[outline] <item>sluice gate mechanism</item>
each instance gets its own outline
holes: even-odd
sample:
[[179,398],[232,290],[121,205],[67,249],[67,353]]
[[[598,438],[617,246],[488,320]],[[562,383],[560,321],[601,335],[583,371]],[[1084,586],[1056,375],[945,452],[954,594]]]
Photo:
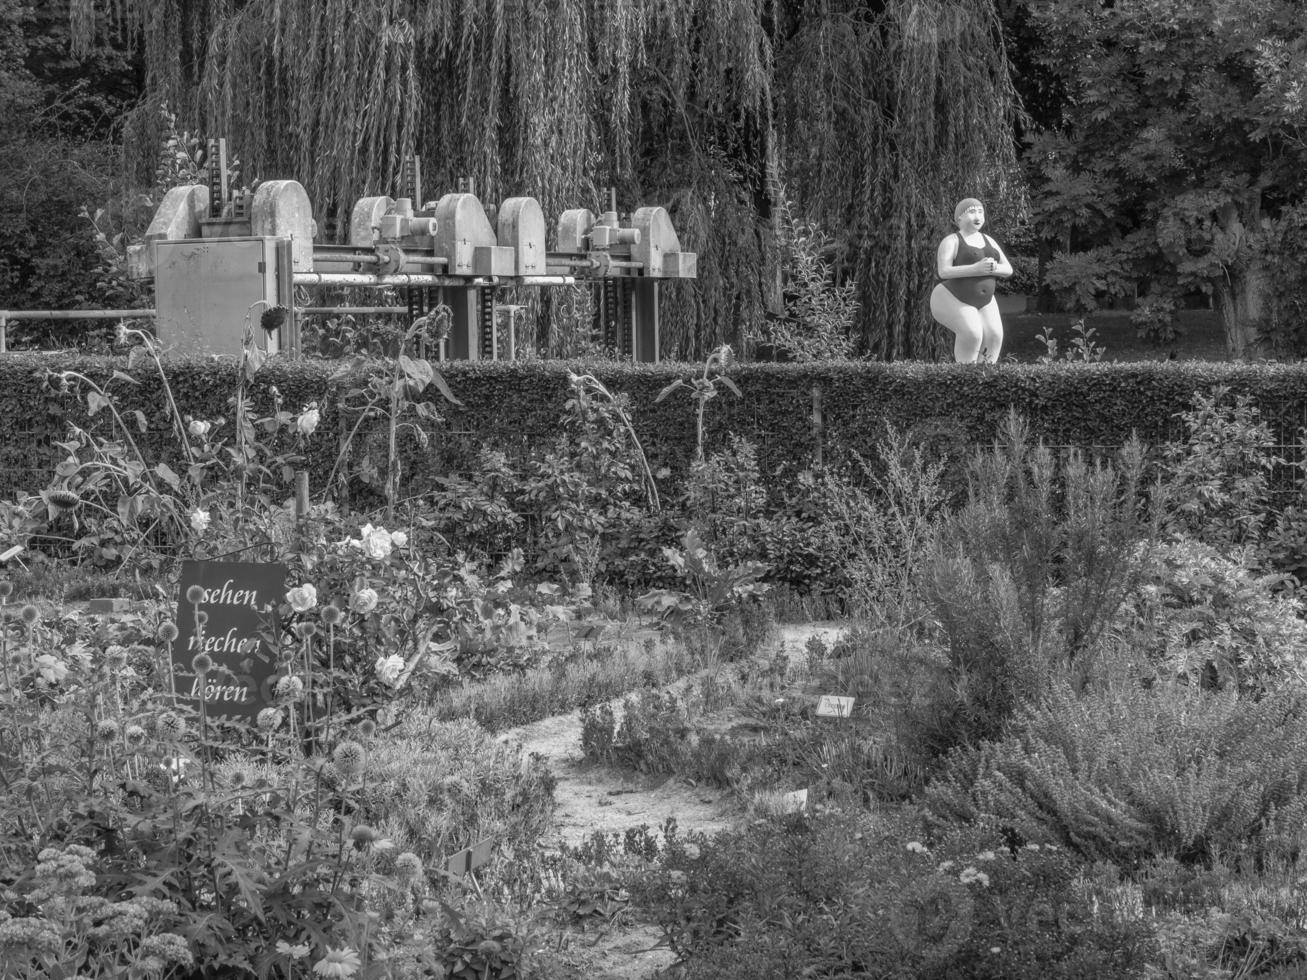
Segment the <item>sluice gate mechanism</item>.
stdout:
[[240,349],[247,312],[260,306],[287,310],[287,322],[267,335],[268,352],[298,349],[295,287],[396,287],[405,306],[397,311],[416,318],[442,305],[452,311],[450,334],[440,343],[442,358],[479,360],[512,357],[517,343],[511,326],[521,308],[509,308],[507,337],[496,330],[496,296],[502,287],[589,284],[596,290],[596,328],[604,345],[638,361],[659,360],[658,287],[663,280],[696,278],[696,253],[683,251],[665,208],[641,206],[623,218],[610,191],[608,209],[598,214],[584,208],[563,211],[554,228],[552,250],[545,216],[534,197],[512,197],[487,210],[468,186],[424,202],[418,161],[412,157],[403,168],[401,197],[367,196],[353,204],[344,244],[321,244],[306,190],[295,180],[268,180],[251,192],[230,187],[225,139],[209,140],[207,182],[171,188],[160,203],[141,244],[128,249],[131,277],[154,282],[156,331],[161,344],[177,353],[232,353]]

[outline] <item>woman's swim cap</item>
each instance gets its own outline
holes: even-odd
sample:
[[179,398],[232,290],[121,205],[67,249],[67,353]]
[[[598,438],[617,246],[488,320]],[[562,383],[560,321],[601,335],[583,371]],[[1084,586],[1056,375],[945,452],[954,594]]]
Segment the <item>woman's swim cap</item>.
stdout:
[[974,198],[965,198],[956,205],[954,212],[954,221],[959,220],[964,213],[969,209],[976,206],[983,207],[983,203]]

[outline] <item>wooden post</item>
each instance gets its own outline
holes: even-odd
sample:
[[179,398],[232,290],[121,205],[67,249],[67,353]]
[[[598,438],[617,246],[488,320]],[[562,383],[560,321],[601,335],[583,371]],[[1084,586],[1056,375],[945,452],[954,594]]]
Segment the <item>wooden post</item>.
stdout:
[[307,470],[296,470],[294,476],[294,488],[295,532],[298,546],[301,552],[307,551],[309,544],[305,526],[309,512],[309,475]]
[[307,518],[309,511],[309,475],[307,470],[296,470],[295,475],[295,515],[298,522]]
[[822,392],[819,384],[813,384],[811,391],[811,421],[814,445],[814,451],[815,465],[819,466],[823,465],[824,422],[822,404]]

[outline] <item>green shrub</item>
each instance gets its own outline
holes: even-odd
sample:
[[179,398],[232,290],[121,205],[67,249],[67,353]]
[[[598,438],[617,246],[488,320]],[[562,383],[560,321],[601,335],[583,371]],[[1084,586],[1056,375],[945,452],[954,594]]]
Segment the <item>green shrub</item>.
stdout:
[[1093,891],[1085,887],[1075,861],[1064,851],[1040,847],[1010,851],[997,838],[978,833],[956,835],[929,846],[914,838],[909,816],[897,819],[833,813],[760,822],[709,840],[696,839],[669,847],[662,868],[639,876],[631,885],[635,907],[656,919],[670,948],[681,958],[687,978],[833,976],[884,976],[945,978],[1060,977],[1097,978],[1138,977],[1155,950],[1144,922],[1094,912]]
[[856,717],[869,722],[862,762],[854,768],[834,767],[831,775],[883,799],[911,798],[922,787],[945,749],[934,740],[945,727],[952,700],[947,657],[943,650],[912,635],[908,629],[887,626],[878,628],[849,629],[827,655],[813,660],[807,689],[822,694],[854,697]]
[[1272,451],[1276,440],[1250,395],[1240,395],[1227,405],[1228,388],[1218,387],[1209,395],[1195,392],[1193,408],[1178,414],[1187,429],[1184,439],[1165,446],[1163,471],[1168,493],[1166,523],[1168,530],[1208,543],[1223,551],[1260,542],[1273,520],[1269,495],[1273,470],[1285,462]]
[[1142,447],[1133,442],[1118,454],[1116,462],[1091,462],[1074,449],[1059,463],[1044,445],[1032,445],[1027,425],[1013,414],[992,451],[978,454],[972,462],[968,503],[943,523],[923,572],[925,594],[947,640],[952,683],[956,693],[951,715],[936,739],[942,746],[995,737],[1011,714],[1039,697],[1053,678],[1071,676],[1082,682],[1092,652],[1140,575],[1142,559],[1138,543],[1152,535],[1139,510],[1144,465]]
[[1129,681],[1077,695],[1062,684],[1041,705],[1025,707],[1013,720],[1010,733],[999,740],[953,753],[942,776],[927,789],[923,804],[938,819],[951,823],[985,821],[1010,827],[1028,840],[1062,843],[1087,857],[1132,868],[1157,856],[1171,856],[1186,862],[1205,861],[1220,853],[1231,860],[1292,855],[1303,843],[1307,808],[1307,691],[1291,684],[1254,703],[1231,692],[1209,692],[1190,685],[1157,682],[1150,689]]
[[1260,561],[1269,571],[1287,576],[1290,587],[1298,590],[1307,584],[1307,508],[1298,503],[1291,503],[1276,514],[1274,524],[1268,531],[1259,548]]
[[514,915],[490,901],[466,902],[461,909],[442,902],[440,919],[433,936],[437,962],[448,980],[520,980],[531,975],[531,947],[536,931],[529,917]]
[[1155,545],[1149,551],[1143,585],[1122,609],[1116,629],[1124,631],[1132,648],[1144,654],[1163,679],[1185,678],[1191,683],[1235,690],[1243,694],[1260,695],[1286,684],[1301,684],[1307,677],[1303,651],[1307,648],[1307,625],[1300,600],[1275,591],[1276,577],[1256,574],[1239,561],[1198,540],[1182,539]]
[[[366,896],[386,887],[375,831],[351,816],[333,824],[327,815],[353,812],[354,784],[350,778],[326,779],[324,759],[305,760],[299,742],[283,734],[267,752],[287,761],[279,765],[250,765],[247,778],[219,779],[211,727],[172,706],[161,671],[134,670],[158,654],[149,635],[136,637],[143,654],[101,640],[93,626],[58,638],[36,615],[20,630],[11,619],[0,626],[0,654],[5,666],[0,692],[0,739],[9,749],[0,765],[7,791],[0,799],[0,918],[30,918],[27,897],[41,888],[48,859],[83,866],[54,944],[60,970],[74,966],[88,947],[71,945],[91,935],[117,936],[126,951],[152,933],[176,935],[197,961],[255,974],[269,968],[278,939],[323,949],[367,949]],[[138,926],[124,918],[103,934],[88,929],[103,917],[141,913]],[[256,739],[230,727],[226,752]],[[129,894],[139,900],[139,909],[112,910]],[[355,744],[353,757],[362,764],[366,750]],[[51,849],[65,851],[65,859],[44,857]]]
[[16,914],[0,906],[0,973],[7,977],[37,978],[69,975],[106,978],[139,975],[171,975],[194,966],[194,958],[185,938],[166,929],[165,923],[176,923],[181,910],[174,901],[124,895],[108,895],[100,878],[98,857],[93,849],[76,843],[41,849],[30,875],[20,881],[5,902]]
[[1140,906],[1154,911],[1158,942],[1168,977],[1230,976],[1297,977],[1307,969],[1307,918],[1303,913],[1307,890],[1296,866],[1274,862],[1240,869],[1216,860],[1206,865],[1185,865],[1170,858],[1151,863],[1136,876],[1137,882],[1122,886],[1134,892]]
[[440,865],[448,856],[485,838],[493,838],[498,845],[525,850],[531,848],[547,828],[553,809],[554,778],[541,758],[523,758],[518,748],[499,742],[471,721],[424,723],[413,716],[396,730],[375,741],[370,750],[368,775],[358,799],[359,815],[393,841],[397,851],[413,851],[427,864]]
[[619,765],[650,773],[676,772],[685,756],[690,731],[689,709],[684,701],[674,693],[657,689],[645,689],[625,699],[620,722],[615,720],[612,710],[606,705],[587,707],[582,712],[582,754],[593,761]]
[[[89,948],[83,941],[105,916],[125,919],[110,929],[96,933],[146,957],[154,935],[174,935],[196,960],[242,974],[267,975],[294,949],[299,958],[371,968],[373,952],[402,944],[414,931],[421,865],[441,867],[450,853],[484,838],[525,850],[534,846],[551,809],[552,778],[538,760],[522,760],[518,749],[497,744],[470,722],[422,728],[413,721],[379,736],[372,715],[392,708],[405,659],[372,645],[366,664],[380,652],[382,665],[330,673],[308,668],[317,653],[332,663],[333,636],[345,638],[356,624],[340,605],[328,617],[304,608],[307,586],[296,586],[276,655],[283,674],[254,724],[217,719],[174,703],[168,639],[177,627],[135,614],[102,623],[73,614],[45,621],[35,604],[0,619],[0,779],[7,788],[0,800],[0,919],[29,920],[49,859],[81,866],[77,895],[69,895],[57,928],[39,921],[12,925],[1,956],[35,957],[27,938],[75,968]],[[374,528],[364,536],[377,553],[369,559],[344,542],[354,574],[386,576],[402,558],[396,537]],[[206,653],[189,664],[196,676],[217,669]],[[98,959],[105,970],[117,963],[107,953]],[[11,585],[1,582],[0,607]],[[345,694],[356,711],[341,709]]]
[[[1194,392],[1227,387],[1232,396],[1249,395],[1280,446],[1296,440],[1307,401],[1307,370],[1303,366],[1193,362],[1080,365],[1005,365],[998,369],[905,362],[895,363],[743,364],[731,368],[743,398],[717,398],[706,404],[707,454],[721,449],[730,433],[754,444],[760,473],[797,472],[812,466],[819,441],[833,461],[852,451],[872,460],[886,423],[929,448],[944,438],[948,445],[967,447],[992,442],[1011,409],[1029,418],[1034,436],[1053,446],[1122,446],[1133,433],[1151,445],[1185,435],[1176,413],[1192,408]],[[406,456],[404,472],[417,475],[465,473],[483,447],[502,450],[512,459],[522,459],[532,447],[551,445],[570,390],[568,372],[591,372],[612,390],[630,396],[632,422],[654,472],[665,467],[664,497],[682,485],[696,448],[695,417],[681,399],[654,400],[668,381],[684,373],[686,366],[554,361],[446,363],[440,370],[463,405],[438,404],[445,428],[424,451],[416,442],[400,447]],[[0,442],[0,494],[24,489],[35,469],[63,458],[52,443],[64,438],[67,421],[90,425],[85,409],[51,396],[40,383],[45,368],[78,370],[105,384],[124,359],[24,353],[10,355],[0,366],[0,406],[11,423]],[[269,405],[274,384],[289,406],[320,404],[323,432],[339,432],[338,385],[329,382],[336,361],[276,357],[261,369],[250,390],[260,412]],[[237,369],[235,357],[170,360],[167,372],[184,414],[209,420],[224,416]],[[157,382],[147,378],[121,401],[125,412],[142,409],[150,428],[138,436],[151,460],[177,460]],[[308,454],[313,487],[323,487],[340,448],[333,438],[315,443]],[[813,386],[821,392],[822,426],[819,436],[812,423]]]

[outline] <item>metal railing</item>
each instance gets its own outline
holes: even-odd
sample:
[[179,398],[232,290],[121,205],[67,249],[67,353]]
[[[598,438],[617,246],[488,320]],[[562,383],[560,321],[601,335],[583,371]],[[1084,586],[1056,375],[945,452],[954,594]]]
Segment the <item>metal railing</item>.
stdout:
[[[153,318],[157,315],[155,309],[127,309],[119,310],[94,309],[90,310],[0,310],[0,354],[8,352],[7,337],[9,321],[72,320],[121,320],[141,318]],[[333,306],[329,307],[296,307],[296,315],[359,315],[408,314],[407,308],[395,306]]]

